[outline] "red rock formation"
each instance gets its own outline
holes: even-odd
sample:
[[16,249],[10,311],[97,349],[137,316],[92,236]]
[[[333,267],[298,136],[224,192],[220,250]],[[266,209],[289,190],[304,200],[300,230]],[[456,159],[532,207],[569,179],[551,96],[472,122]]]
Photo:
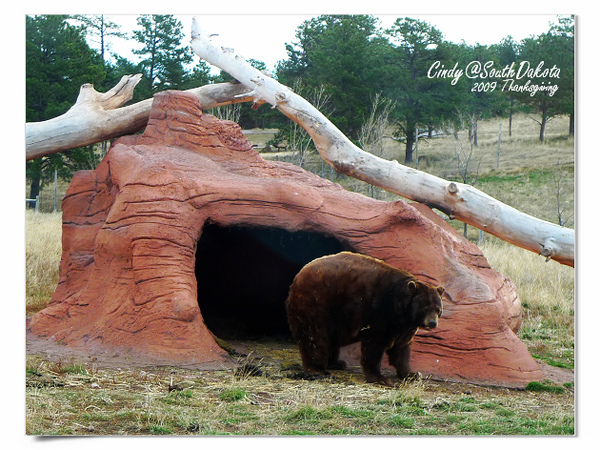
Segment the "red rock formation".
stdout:
[[[444,313],[436,331],[420,331],[413,345],[412,368],[441,378],[517,386],[543,378],[539,368],[515,334],[521,324],[520,302],[512,282],[491,269],[481,252],[424,205],[379,201],[353,193],[288,163],[264,161],[252,148],[237,125],[200,112],[196,96],[171,92],[156,95],[147,129],[142,135],[119,138],[95,171],[77,172],[63,201],[63,247],[59,284],[49,306],[31,318],[31,333],[83,349],[108,348],[150,361],[174,364],[190,364],[225,361],[229,356],[218,346],[206,325],[215,308],[236,315],[239,323],[251,323],[257,333],[280,320],[286,291],[295,271],[312,258],[344,248],[373,256],[413,273],[418,278],[446,286]],[[259,258],[243,266],[245,255]],[[346,352],[356,358],[355,349]]]

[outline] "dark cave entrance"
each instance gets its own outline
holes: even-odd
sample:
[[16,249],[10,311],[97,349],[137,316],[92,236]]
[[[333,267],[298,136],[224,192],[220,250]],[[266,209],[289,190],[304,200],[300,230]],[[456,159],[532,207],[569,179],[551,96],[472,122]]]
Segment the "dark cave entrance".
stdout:
[[195,272],[198,286],[198,303],[206,325],[217,337],[224,339],[257,339],[263,337],[289,337],[290,333],[286,317],[285,304],[289,288],[295,276],[304,265],[316,258],[350,249],[334,237],[320,233],[304,231],[291,232],[278,228],[232,226],[225,227],[212,223],[206,223],[197,247]]

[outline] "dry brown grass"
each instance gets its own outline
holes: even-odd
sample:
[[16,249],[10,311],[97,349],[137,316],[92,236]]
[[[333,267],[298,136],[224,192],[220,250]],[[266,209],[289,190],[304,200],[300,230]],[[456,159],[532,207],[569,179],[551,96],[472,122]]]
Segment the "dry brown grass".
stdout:
[[509,277],[517,287],[523,305],[529,309],[546,310],[548,314],[559,316],[573,316],[574,310],[575,277],[573,268],[562,265],[552,260],[547,262],[541,257],[533,253],[515,246],[507,244],[497,239],[489,239],[480,247],[493,268]]
[[[566,136],[568,129],[568,116],[559,116],[548,123],[545,144],[538,141],[539,126],[525,114],[519,114],[513,118],[513,135],[508,137],[508,119],[497,118],[479,122],[478,127],[478,145],[474,150],[472,170],[476,172],[478,160],[482,160],[479,172],[481,177],[492,173],[511,173],[526,168],[530,169],[551,167],[559,163],[563,165],[574,163],[573,139]],[[456,159],[457,140],[452,136],[444,136],[439,138],[420,140],[419,145],[419,154],[429,156],[433,163],[432,167],[423,169],[444,178],[456,178],[458,174]],[[501,124],[502,130],[500,156],[500,163],[497,167],[498,133]],[[467,130],[458,133],[458,140],[468,146]]]
[[62,213],[38,213],[28,210],[26,214],[26,298],[27,312],[32,313],[44,307],[56,288],[59,277],[59,266],[62,249]]

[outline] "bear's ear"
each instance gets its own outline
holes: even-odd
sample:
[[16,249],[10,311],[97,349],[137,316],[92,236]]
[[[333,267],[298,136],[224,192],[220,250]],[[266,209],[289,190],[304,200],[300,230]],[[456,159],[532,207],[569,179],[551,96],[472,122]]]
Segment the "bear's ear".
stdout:
[[438,286],[436,289],[439,295],[442,296],[444,294],[445,290],[446,289],[442,286]]
[[408,282],[407,287],[409,294],[412,294],[416,292],[417,290],[417,284],[413,281],[412,280]]

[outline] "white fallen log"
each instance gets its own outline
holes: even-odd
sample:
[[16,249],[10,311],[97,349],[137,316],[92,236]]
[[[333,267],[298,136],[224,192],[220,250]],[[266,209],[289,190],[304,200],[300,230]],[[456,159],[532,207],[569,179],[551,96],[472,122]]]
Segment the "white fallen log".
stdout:
[[267,102],[305,129],[312,138],[321,157],[338,171],[406,198],[432,206],[459,220],[474,226],[513,244],[569,266],[574,266],[574,231],[536,218],[521,212],[468,185],[449,181],[402,165],[395,161],[384,160],[357,147],[319,111],[306,100],[278,82],[253,67],[231,48],[214,44],[194,18],[192,26],[192,49],[201,58],[228,73],[251,90],[249,94],[256,103]]
[[[134,88],[141,78],[141,74],[123,76],[117,85],[106,93],[98,93],[91,84],[84,84],[74,105],[64,115],[42,122],[26,123],[26,160],[30,160],[69,149],[92,144],[127,134],[132,134],[144,128],[147,122],[152,102],[152,98],[124,107],[120,107],[132,98]],[[246,86],[236,83],[222,83],[203,86],[188,90],[200,98],[203,110],[228,104],[249,101],[243,94],[249,90]]]

